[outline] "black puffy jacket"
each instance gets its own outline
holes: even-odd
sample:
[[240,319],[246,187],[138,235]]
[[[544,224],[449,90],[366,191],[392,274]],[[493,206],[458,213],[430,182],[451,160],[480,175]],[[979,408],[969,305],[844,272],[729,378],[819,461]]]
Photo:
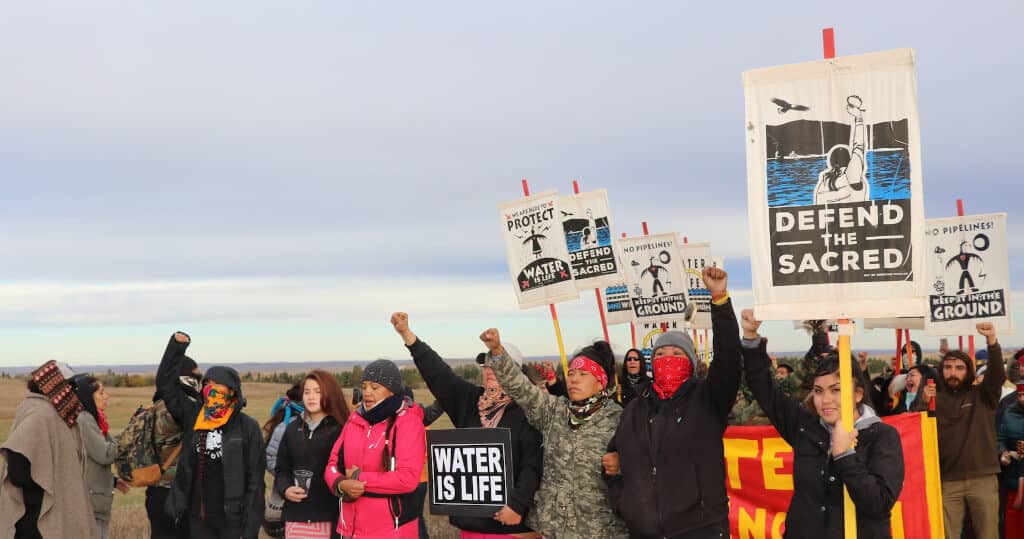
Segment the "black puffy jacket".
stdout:
[[[231,367],[211,367],[203,378],[226,386],[235,392],[236,398],[235,410],[223,429],[222,436],[223,450],[224,512],[228,526],[242,530],[244,539],[257,539],[263,518],[265,503],[264,497],[265,489],[264,474],[266,465],[264,444],[259,424],[240,410],[245,406],[239,374]],[[194,424],[202,408],[202,401],[190,400],[178,379],[180,366],[189,343],[178,343],[172,334],[157,372],[157,388],[168,410],[183,429],[183,450],[178,460],[176,475],[164,508],[180,527],[192,500],[193,480],[198,459],[194,446]]]
[[831,436],[817,414],[785,395],[773,381],[773,373],[763,338],[757,347],[747,347],[744,342],[743,354],[747,382],[757,401],[779,433],[794,450],[793,471],[794,492],[787,512],[784,538],[839,539],[844,538],[844,511],[843,486],[847,488],[856,507],[857,537],[864,539],[891,538],[891,509],[899,497],[904,479],[904,461],[901,441],[897,429],[883,423],[866,421],[871,425],[860,429],[854,454],[836,460],[831,457]]

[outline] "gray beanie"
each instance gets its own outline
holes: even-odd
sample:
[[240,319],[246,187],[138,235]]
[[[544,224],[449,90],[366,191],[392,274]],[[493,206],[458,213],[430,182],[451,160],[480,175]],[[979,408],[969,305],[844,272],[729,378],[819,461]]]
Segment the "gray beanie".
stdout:
[[652,350],[652,359],[659,348],[666,346],[674,346],[682,349],[691,362],[695,373],[698,367],[698,358],[691,337],[682,331],[673,330],[662,333],[655,341]]
[[386,388],[396,395],[402,395],[404,390],[404,385],[399,369],[394,362],[384,359],[378,359],[366,366],[361,377],[361,382],[370,382],[378,384]]

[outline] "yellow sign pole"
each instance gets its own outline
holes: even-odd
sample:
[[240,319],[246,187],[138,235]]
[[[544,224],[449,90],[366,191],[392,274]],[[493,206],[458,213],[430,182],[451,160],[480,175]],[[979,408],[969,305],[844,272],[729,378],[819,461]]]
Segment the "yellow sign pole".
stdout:
[[[841,396],[841,428],[848,430],[854,429],[854,394],[851,349],[850,339],[852,332],[852,326],[847,319],[838,320],[839,332],[839,353]],[[856,508],[849,494],[848,488],[844,487],[844,504],[845,538],[850,539],[857,539]]]

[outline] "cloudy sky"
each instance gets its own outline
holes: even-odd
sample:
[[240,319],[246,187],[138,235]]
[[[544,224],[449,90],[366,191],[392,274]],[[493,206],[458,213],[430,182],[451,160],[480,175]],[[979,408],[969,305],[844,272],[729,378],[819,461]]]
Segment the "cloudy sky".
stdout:
[[[275,2],[37,2],[6,5],[0,24],[0,228],[0,366],[37,364],[53,356],[76,364],[155,362],[172,330],[188,330],[200,362],[328,360],[405,356],[387,321],[392,310],[409,310],[414,330],[446,355],[470,356],[480,348],[476,334],[495,325],[530,355],[557,352],[547,310],[518,311],[505,261],[496,206],[520,195],[520,177],[535,189],[569,191],[574,177],[586,188],[607,187],[618,230],[637,235],[644,219],[654,232],[677,231],[708,242],[725,257],[737,303],[751,305],[746,208],[742,70],[820,58],[820,28],[835,25],[839,55],[903,47],[916,48],[926,216],[949,216],[962,196],[970,213],[1010,212],[1011,267],[1024,268],[1024,233],[1010,203],[1024,195],[1015,122],[1020,120],[1022,69],[1017,23],[1024,15],[1021,2],[992,2],[983,10],[951,2],[770,3],[614,2],[308,2],[300,6]],[[569,348],[601,333],[592,294],[558,307]],[[780,323],[768,328],[774,345],[785,350],[805,348],[807,337]],[[890,331],[858,334],[854,347],[881,348],[893,341]],[[612,327],[612,341],[628,341],[628,326]],[[1023,272],[1012,268],[1014,284],[1024,285]]]

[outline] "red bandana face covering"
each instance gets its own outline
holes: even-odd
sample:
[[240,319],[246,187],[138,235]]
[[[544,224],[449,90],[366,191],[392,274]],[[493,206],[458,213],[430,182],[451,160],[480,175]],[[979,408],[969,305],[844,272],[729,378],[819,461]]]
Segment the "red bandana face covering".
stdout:
[[584,356],[577,356],[571,363],[569,366],[569,370],[581,370],[591,373],[599,382],[603,391],[608,386],[608,376],[604,369],[594,361]]
[[691,361],[686,356],[663,356],[652,360],[654,380],[653,388],[662,400],[670,399],[681,386],[692,376],[693,368]]

